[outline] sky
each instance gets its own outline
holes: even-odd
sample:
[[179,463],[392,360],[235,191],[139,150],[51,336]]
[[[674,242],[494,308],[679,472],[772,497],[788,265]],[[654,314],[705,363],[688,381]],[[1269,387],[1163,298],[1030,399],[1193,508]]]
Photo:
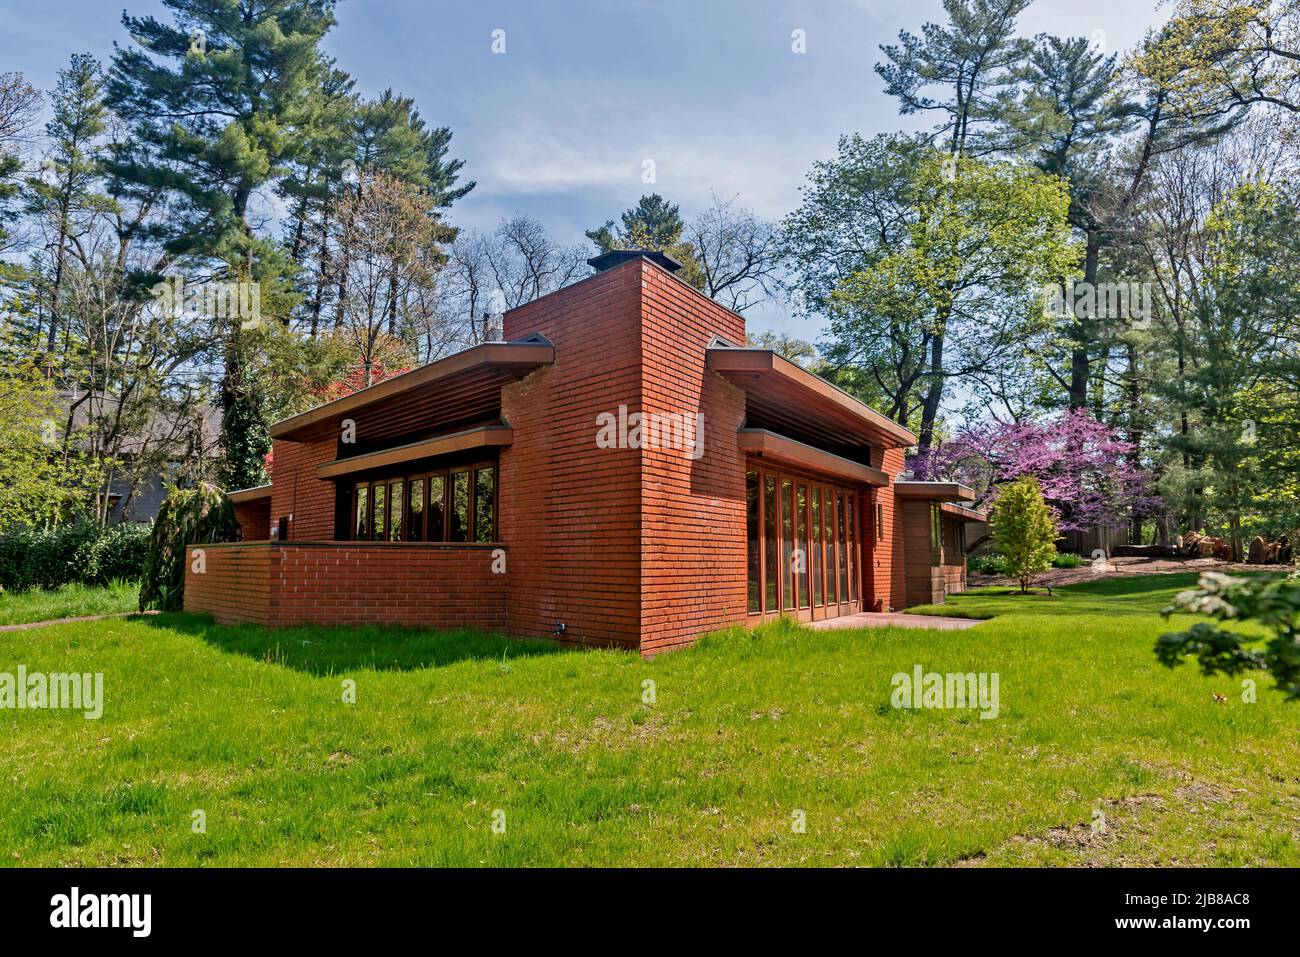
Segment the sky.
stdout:
[[[341,0],[325,49],[356,79],[358,92],[371,97],[390,87],[413,98],[429,124],[453,129],[451,154],[466,161],[463,177],[479,184],[451,210],[453,225],[487,231],[518,211],[538,218],[562,243],[587,244],[582,231],[614,218],[646,192],[660,192],[690,218],[717,195],[776,220],[798,206],[800,186],[813,162],[833,156],[840,135],[926,128],[930,120],[901,116],[872,67],[883,58],[878,45],[894,41],[901,29],[917,33],[926,21],[945,20],[940,0],[531,0]],[[115,43],[127,44],[120,13],[165,15],[160,0],[0,0],[0,72],[19,70],[38,88],[49,89],[72,52],[89,52],[107,61]],[[1087,36],[1111,53],[1128,50],[1167,15],[1150,0],[1035,0],[1018,21],[1022,35]],[[747,311],[750,331],[770,329],[814,341],[820,332],[817,321],[792,316],[778,303]],[[805,53],[793,52],[795,30],[803,31]],[[653,164],[654,184],[643,183],[648,160]]]

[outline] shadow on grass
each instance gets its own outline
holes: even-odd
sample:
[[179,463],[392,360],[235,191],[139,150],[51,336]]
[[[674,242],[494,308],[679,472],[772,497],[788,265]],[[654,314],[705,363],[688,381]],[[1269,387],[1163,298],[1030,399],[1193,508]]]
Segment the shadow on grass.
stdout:
[[375,625],[348,627],[300,627],[273,629],[251,624],[218,625],[207,615],[176,613],[147,618],[150,626],[193,635],[223,651],[321,676],[366,669],[404,671],[442,667],[468,661],[504,660],[574,652],[546,639],[514,639],[501,635],[465,629],[435,631]]

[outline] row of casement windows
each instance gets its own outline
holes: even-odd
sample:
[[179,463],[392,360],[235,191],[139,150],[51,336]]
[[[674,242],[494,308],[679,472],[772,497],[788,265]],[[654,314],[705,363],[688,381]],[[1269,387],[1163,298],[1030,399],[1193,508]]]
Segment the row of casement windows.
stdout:
[[360,481],[353,486],[352,537],[355,541],[463,542],[491,543],[496,541],[497,484],[495,463],[480,463],[467,466],[406,476]]
[[751,614],[768,613],[858,601],[857,521],[859,504],[857,494],[845,488],[828,486],[797,476],[751,470],[747,472],[748,609]]

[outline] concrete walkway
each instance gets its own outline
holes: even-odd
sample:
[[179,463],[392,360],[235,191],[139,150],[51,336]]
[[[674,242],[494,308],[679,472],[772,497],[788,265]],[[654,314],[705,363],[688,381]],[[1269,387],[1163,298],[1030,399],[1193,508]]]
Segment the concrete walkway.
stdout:
[[982,620],[951,617],[919,615],[900,613],[863,613],[856,614],[807,623],[809,627],[816,630],[833,630],[863,628],[897,627],[942,630],[962,630],[981,624]]

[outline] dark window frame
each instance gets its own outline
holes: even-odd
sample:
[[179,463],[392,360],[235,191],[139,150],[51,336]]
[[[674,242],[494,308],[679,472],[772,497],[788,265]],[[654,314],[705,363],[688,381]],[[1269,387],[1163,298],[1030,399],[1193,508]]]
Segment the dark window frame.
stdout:
[[[354,477],[349,487],[349,504],[348,541],[399,542],[490,545],[499,543],[499,507],[500,495],[499,462],[494,458],[399,474],[382,473],[366,477]],[[388,524],[383,537],[377,537],[374,521],[374,490],[378,485],[390,489],[399,483],[402,490],[399,515],[400,533],[398,538],[392,538],[390,494],[385,495]],[[465,472],[468,489],[466,537],[463,541],[450,541],[453,508],[448,507],[452,486],[451,475]],[[479,540],[478,532],[477,474],[484,469],[490,470],[492,483],[491,522],[492,527],[489,540]],[[413,541],[410,537],[410,492],[413,482],[422,482],[421,536]],[[432,487],[436,479],[441,479],[443,505],[441,519],[442,527],[435,536],[430,534],[432,521]],[[362,488],[366,490],[366,525],[370,538],[357,538],[359,493]]]

